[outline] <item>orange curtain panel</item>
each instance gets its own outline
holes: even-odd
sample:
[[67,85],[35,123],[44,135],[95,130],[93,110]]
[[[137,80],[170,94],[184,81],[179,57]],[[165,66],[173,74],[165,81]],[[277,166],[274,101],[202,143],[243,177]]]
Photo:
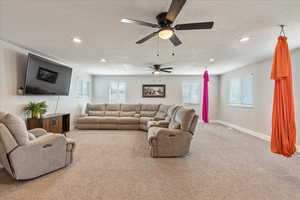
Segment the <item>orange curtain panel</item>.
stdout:
[[283,36],[278,37],[278,41],[273,59],[273,63],[271,75],[271,79],[275,81],[275,84],[273,100],[272,128],[271,147],[271,151],[274,153],[280,154],[287,157],[291,157],[296,151],[296,132],[295,113],[294,106],[293,85],[292,66],[290,53],[287,41],[287,37]]

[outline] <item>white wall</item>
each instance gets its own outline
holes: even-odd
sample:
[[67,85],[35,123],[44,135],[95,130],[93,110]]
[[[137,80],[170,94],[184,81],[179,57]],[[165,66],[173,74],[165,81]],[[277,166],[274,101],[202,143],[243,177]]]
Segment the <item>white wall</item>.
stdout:
[[[93,97],[92,99],[93,103],[109,103],[109,86],[111,81],[123,81],[127,83],[127,94],[126,103],[158,103],[169,104],[182,104],[182,82],[199,82],[202,88],[203,81],[202,76],[198,75],[190,76],[186,75],[178,76],[180,75],[172,76],[160,76],[159,80],[151,75],[147,75],[135,76],[93,76]],[[218,105],[219,80],[218,76],[211,76],[211,81],[209,82],[210,108],[210,119],[217,119]],[[166,84],[166,98],[142,98],[142,84]],[[200,105],[196,107],[198,111],[201,110]],[[202,90],[201,93],[201,101],[202,103]]]
[[[23,49],[17,47],[4,42],[0,41],[0,111],[8,112],[16,114],[23,117],[25,116],[23,110],[24,105],[32,101],[46,101],[49,107],[48,109],[48,113],[54,113],[57,97],[51,96],[23,96],[17,95],[17,89],[22,86],[24,81],[27,58],[27,54],[28,52]],[[76,97],[76,80],[79,79],[91,80],[91,76],[78,70],[74,68],[73,71],[72,81],[70,91],[70,96],[65,96],[61,97],[60,103],[58,109],[58,113],[71,113],[72,120],[77,115],[81,114],[83,107],[89,99],[79,98]]]
[[[246,66],[238,70],[231,72],[225,74],[220,77],[220,100],[219,119],[233,124],[247,128],[254,131],[262,133],[267,135],[271,135],[271,127],[273,95],[274,85],[274,81],[270,79],[270,75],[272,67],[272,62],[271,57],[270,59],[257,63]],[[229,89],[229,80],[236,77],[240,77],[249,75],[250,74],[254,74],[253,96],[254,108],[233,107],[228,105]],[[300,49],[292,51],[293,68],[294,76],[294,88],[295,99],[297,118],[297,127],[300,128],[300,103],[299,105],[300,97]],[[297,144],[300,144],[300,136],[298,138]]]

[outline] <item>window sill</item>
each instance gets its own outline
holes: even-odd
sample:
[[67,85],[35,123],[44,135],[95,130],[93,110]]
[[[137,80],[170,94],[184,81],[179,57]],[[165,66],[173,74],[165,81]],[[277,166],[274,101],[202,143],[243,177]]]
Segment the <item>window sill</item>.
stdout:
[[248,108],[252,108],[255,106],[251,105],[237,104],[227,104],[227,106],[234,107]]

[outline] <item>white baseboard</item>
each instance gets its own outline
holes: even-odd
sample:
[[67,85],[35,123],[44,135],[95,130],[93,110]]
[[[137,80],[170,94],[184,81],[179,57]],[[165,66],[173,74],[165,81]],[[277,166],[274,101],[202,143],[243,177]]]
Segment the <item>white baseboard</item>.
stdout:
[[[210,122],[212,123],[216,123],[221,124],[225,126],[230,127],[243,133],[245,133],[256,137],[269,142],[271,141],[271,136],[269,136],[265,134],[251,130],[247,128],[242,127],[228,122],[220,120],[214,120]],[[298,152],[300,152],[300,145],[296,145],[297,151]]]

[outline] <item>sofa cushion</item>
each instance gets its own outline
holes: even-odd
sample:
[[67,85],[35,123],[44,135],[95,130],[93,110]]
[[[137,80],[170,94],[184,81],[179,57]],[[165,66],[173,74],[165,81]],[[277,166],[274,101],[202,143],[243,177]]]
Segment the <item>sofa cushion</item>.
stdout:
[[121,111],[127,112],[131,112],[133,111],[137,112],[141,110],[140,109],[141,105],[139,104],[121,104]]
[[162,104],[159,106],[159,110],[157,111],[167,113],[170,107],[172,107],[172,105],[168,105]]
[[160,104],[142,104],[141,107],[141,111],[158,111]]
[[16,116],[11,114],[8,114],[4,116],[0,121],[1,122],[6,126],[17,142],[21,146],[29,144],[29,138],[26,126],[24,121],[20,118]]
[[141,117],[154,117],[156,113],[156,111],[141,111],[140,113]]
[[106,107],[106,104],[92,104],[88,103],[87,106],[86,113],[89,113],[89,111],[105,111]]
[[181,107],[176,111],[174,119],[172,119],[171,122],[174,120],[174,121],[179,123],[180,124],[180,128],[185,131],[189,131],[190,129],[191,124],[195,114],[195,110],[194,109]]
[[120,111],[106,111],[105,113],[105,117],[106,116],[119,117],[120,115]]
[[153,117],[140,117],[140,124],[142,124],[147,125],[148,121],[152,121],[153,119]]
[[119,124],[139,124],[139,119],[134,117],[120,117],[119,120]]
[[[99,120],[100,124],[116,124],[116,126],[119,122],[119,117],[107,116],[103,117],[99,117],[100,121]],[[118,129],[117,125],[116,128],[117,129]]]
[[11,152],[12,150],[18,146],[18,145],[16,141],[12,135],[4,124],[0,123],[0,140],[2,140],[3,144],[7,154]]
[[102,117],[93,116],[89,116],[87,117],[80,118],[76,121],[80,124],[96,124],[100,123],[100,121]]
[[6,116],[7,114],[8,113],[2,112],[0,112],[0,120]]
[[125,112],[121,111],[120,113],[120,117],[134,117],[136,113],[135,111],[127,112]]
[[90,116],[104,116],[105,115],[105,111],[89,111],[88,114]]
[[121,105],[122,104],[107,104],[106,107],[106,111],[120,111]]

